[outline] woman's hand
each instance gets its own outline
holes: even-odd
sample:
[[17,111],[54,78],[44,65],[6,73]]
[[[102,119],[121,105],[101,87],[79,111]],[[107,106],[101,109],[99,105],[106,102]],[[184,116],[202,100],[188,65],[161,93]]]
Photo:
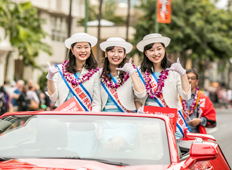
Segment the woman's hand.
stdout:
[[167,69],[174,71],[175,71],[181,75],[179,76],[183,76],[186,72],[186,71],[181,65],[179,61],[179,57],[177,60],[177,63],[173,63],[170,68]]
[[105,142],[103,146],[103,149],[107,149],[108,148],[118,150],[123,146],[127,144],[127,143],[123,137],[119,136],[113,136],[115,137],[111,138],[111,140]]
[[194,119],[189,121],[190,124],[194,126],[198,126],[201,122],[201,119],[199,118],[194,118]]
[[137,113],[141,114],[145,114],[144,113],[143,107],[139,107],[141,108],[138,108]]
[[131,75],[135,70],[131,62],[132,60],[132,58],[130,58],[129,63],[125,63],[123,67],[121,68],[116,68],[116,70],[121,71],[123,71],[129,73],[129,76],[131,76]]
[[53,81],[53,78],[56,73],[59,72],[57,68],[55,66],[51,66],[49,62],[47,62],[48,68],[48,73],[46,77],[47,79]]

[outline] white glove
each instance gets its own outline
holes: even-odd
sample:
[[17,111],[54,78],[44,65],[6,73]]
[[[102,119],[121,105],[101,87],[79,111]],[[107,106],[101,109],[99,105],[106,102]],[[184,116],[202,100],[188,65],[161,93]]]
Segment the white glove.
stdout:
[[137,113],[143,114],[144,113],[143,108],[144,107],[140,107],[137,111]]
[[173,63],[169,69],[170,70],[175,71],[180,74],[180,76],[184,75],[186,72],[186,71],[181,65],[179,61],[179,57],[177,60],[177,63]]
[[47,79],[53,81],[53,78],[56,73],[59,72],[57,68],[55,66],[51,66],[49,62],[47,62],[48,68],[48,73],[46,77]]
[[131,76],[131,75],[136,69],[135,70],[131,62],[132,60],[132,58],[130,58],[129,63],[125,63],[123,67],[121,68],[116,68],[116,70],[121,71],[123,71],[129,73],[129,76]]

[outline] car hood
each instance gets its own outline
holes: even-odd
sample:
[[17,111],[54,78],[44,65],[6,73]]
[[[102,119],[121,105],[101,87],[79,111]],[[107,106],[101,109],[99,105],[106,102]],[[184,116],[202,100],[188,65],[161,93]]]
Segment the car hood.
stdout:
[[46,170],[96,170],[115,170],[119,169],[128,170],[142,170],[140,169],[147,170],[155,170],[153,169],[160,170],[166,170],[168,167],[168,165],[149,165],[129,166],[120,166],[110,165],[102,163],[96,161],[80,160],[57,159],[56,159],[11,159],[13,160],[5,161],[1,161],[0,164],[0,169],[3,170],[8,170],[21,169],[28,170],[26,169]]

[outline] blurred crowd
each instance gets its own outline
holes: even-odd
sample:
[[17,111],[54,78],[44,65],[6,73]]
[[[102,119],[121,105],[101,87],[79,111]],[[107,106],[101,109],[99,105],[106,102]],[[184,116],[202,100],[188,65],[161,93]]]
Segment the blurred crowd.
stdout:
[[22,80],[18,80],[17,82],[13,81],[10,82],[4,81],[4,85],[0,87],[0,115],[4,114],[6,112],[28,111],[49,111],[55,109],[54,104],[50,101],[49,97],[45,94],[46,89],[45,87],[42,91],[40,88],[38,84],[34,84],[32,80],[28,80],[27,84]]
[[[46,94],[45,91],[47,91],[46,86],[42,91],[40,88],[38,84],[34,84],[32,80],[28,80],[27,84],[22,80],[18,80],[17,82],[13,81],[10,82],[4,81],[4,85],[0,87],[0,115],[4,114],[5,112],[28,111],[50,111],[55,109],[54,103],[52,102]],[[208,88],[204,90],[204,94],[208,96],[213,103],[215,108],[230,109],[232,105],[232,89],[226,88],[225,84],[221,84],[221,86],[220,87],[217,83],[216,85],[212,85],[208,87]]]
[[221,85],[218,85],[218,83],[214,84],[213,84],[206,89],[205,88],[204,94],[208,96],[213,103],[215,108],[228,109],[230,109],[232,105],[232,89],[230,88],[226,88],[226,86],[223,82]]

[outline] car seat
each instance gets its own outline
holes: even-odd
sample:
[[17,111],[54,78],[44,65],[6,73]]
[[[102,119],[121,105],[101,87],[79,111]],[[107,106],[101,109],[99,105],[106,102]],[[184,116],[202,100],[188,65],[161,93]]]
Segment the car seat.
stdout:
[[65,150],[64,148],[66,147],[68,142],[67,135],[67,129],[66,124],[55,119],[41,119],[36,128],[36,136],[35,145],[36,145],[35,149],[28,150],[26,153],[27,156],[51,157],[63,157],[78,156],[78,154],[74,152]]

